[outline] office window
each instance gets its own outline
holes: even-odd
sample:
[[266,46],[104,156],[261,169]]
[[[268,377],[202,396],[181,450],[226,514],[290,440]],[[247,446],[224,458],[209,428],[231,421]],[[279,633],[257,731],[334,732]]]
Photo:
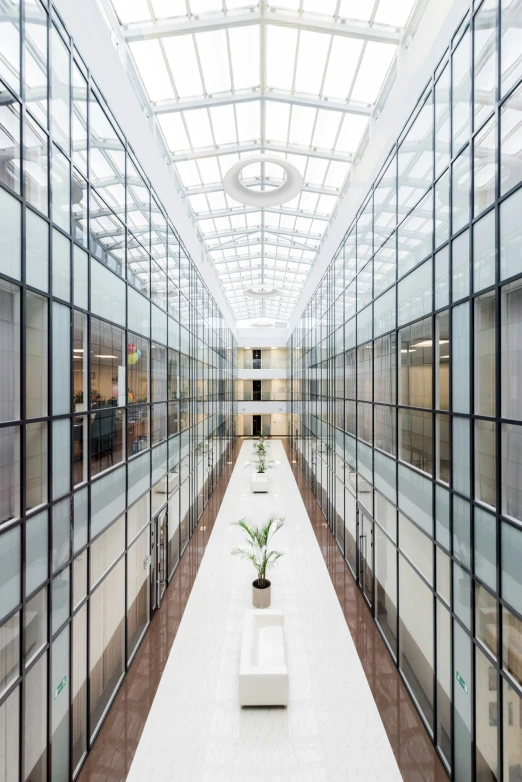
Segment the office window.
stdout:
[[433,353],[431,319],[425,319],[399,331],[399,403],[407,406],[432,408],[432,354]]
[[91,322],[91,365],[90,400],[92,409],[97,409],[125,404],[126,397],[125,388],[125,372],[124,357],[126,353],[124,343],[124,334],[123,329],[92,317]]
[[491,417],[495,415],[495,377],[496,373],[495,360],[495,293],[489,293],[474,299],[475,313],[475,346],[474,353],[475,377],[474,381],[475,393],[475,413]]
[[453,128],[452,149],[454,155],[469,137],[470,123],[471,87],[470,60],[470,32],[468,28],[453,52],[452,59],[452,114]]
[[519,384],[522,377],[522,281],[517,281],[502,287],[501,292],[501,411],[503,417],[513,419],[522,419],[522,389]]
[[520,100],[522,96],[522,85],[513,94],[502,106],[500,115],[501,129],[500,151],[501,159],[501,175],[500,180],[501,194],[506,193],[521,181],[520,164],[522,153],[519,142],[521,129],[520,125],[521,119]]
[[501,17],[500,21],[501,37],[500,47],[501,49],[501,78],[500,91],[502,96],[506,94],[512,86],[516,84],[522,75],[522,58],[520,52],[519,41],[517,33],[517,9],[516,0],[501,0]]
[[125,564],[122,558],[92,594],[90,599],[91,609],[90,634],[90,704],[91,734],[96,730],[105,709],[112,697],[124,671],[125,663],[124,634],[125,600]]
[[495,17],[496,3],[492,0],[485,0],[475,16],[474,35],[474,104],[475,128],[479,127],[493,110],[494,106],[494,90],[496,83],[497,58],[496,43],[496,21]]
[[49,153],[47,137],[38,125],[30,117],[26,116],[24,132],[24,157],[31,160],[31,167],[25,167],[24,178],[25,190],[27,202],[44,214],[48,216],[48,176],[49,164],[48,159]]
[[[433,624],[433,593],[417,574],[404,558],[399,556],[399,603],[400,607],[399,628],[399,665],[422,713],[430,726],[433,727],[433,639],[434,635]],[[419,616],[423,616],[423,623],[418,621]]]
[[431,474],[433,469],[432,460],[433,456],[432,447],[432,413],[401,409],[399,409],[399,458],[417,468]]
[[500,210],[500,279],[503,280],[520,273],[522,270],[522,244],[520,233],[519,217],[522,207],[522,188],[518,188],[511,196],[501,203]]
[[470,210],[469,199],[470,177],[470,151],[468,146],[462,152],[453,164],[452,169],[452,229],[454,234],[469,223]]
[[21,277],[21,203],[0,187],[0,272],[19,281]]
[[26,772],[25,780],[38,780],[38,782],[44,782],[48,779],[46,767],[47,761],[47,655],[46,652],[26,675],[25,699],[24,710],[25,715],[24,728],[24,760]]
[[375,526],[375,567],[376,589],[376,620],[393,653],[397,654],[397,575],[396,548],[376,524]]

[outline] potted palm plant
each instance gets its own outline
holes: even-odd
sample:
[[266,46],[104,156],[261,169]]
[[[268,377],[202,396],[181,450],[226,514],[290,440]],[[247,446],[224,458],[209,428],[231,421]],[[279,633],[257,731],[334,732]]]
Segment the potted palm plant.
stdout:
[[255,470],[254,474],[252,476],[252,493],[264,493],[268,492],[268,479],[267,472],[274,466],[272,461],[267,460],[266,455],[258,453],[255,458],[247,463],[246,466],[254,466]]
[[269,545],[274,535],[284,524],[285,518],[273,513],[262,526],[252,525],[244,518],[232,524],[241,528],[247,533],[246,548],[235,547],[231,553],[252,562],[257,572],[257,577],[252,583],[252,600],[254,608],[269,608],[271,603],[271,583],[266,577],[266,571],[274,566],[275,562],[282,556],[284,552],[273,550],[269,551]]
[[254,451],[258,454],[262,454],[260,455],[266,454],[269,444],[265,436],[261,434],[258,438],[258,440],[254,442]]

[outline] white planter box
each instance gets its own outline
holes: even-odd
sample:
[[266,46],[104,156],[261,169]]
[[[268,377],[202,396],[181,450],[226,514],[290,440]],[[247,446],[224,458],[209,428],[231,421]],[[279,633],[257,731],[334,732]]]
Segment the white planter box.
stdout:
[[252,493],[268,493],[268,477],[266,473],[254,473],[252,476]]
[[284,619],[282,610],[272,609],[246,611],[241,651],[239,681],[239,698],[241,706],[287,706],[289,692],[288,673],[284,635]]

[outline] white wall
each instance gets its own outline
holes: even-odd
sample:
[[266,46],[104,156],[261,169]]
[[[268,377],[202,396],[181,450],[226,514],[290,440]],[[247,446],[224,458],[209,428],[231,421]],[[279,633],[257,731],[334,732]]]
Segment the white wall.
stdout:
[[243,413],[251,415],[254,414],[262,414],[287,413],[287,403],[283,401],[272,401],[268,402],[258,401],[252,401],[242,402],[238,401],[238,414]]
[[289,329],[277,329],[268,327],[264,328],[260,327],[253,328],[240,328],[236,330],[236,335],[239,347],[263,348],[280,347],[286,348],[286,344],[290,334]]
[[286,371],[285,367],[280,369],[263,369],[259,370],[249,369],[238,369],[238,379],[256,379],[260,380],[281,379],[286,379]]
[[273,414],[271,417],[271,436],[282,436],[287,435],[287,415],[279,414]]

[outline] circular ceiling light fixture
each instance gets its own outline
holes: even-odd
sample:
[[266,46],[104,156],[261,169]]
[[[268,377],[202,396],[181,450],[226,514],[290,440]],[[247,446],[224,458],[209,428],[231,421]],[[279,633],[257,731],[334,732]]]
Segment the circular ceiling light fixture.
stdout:
[[[284,159],[261,156],[257,156],[240,161],[231,167],[223,179],[223,186],[226,193],[240,203],[251,206],[264,207],[276,206],[285,203],[293,198],[303,189],[303,178],[297,169]],[[277,165],[283,168],[286,176],[285,181],[278,187],[263,191],[254,190],[244,185],[240,179],[241,170],[253,163],[269,163]]]
[[246,297],[255,299],[259,300],[263,300],[273,298],[280,294],[280,290],[272,287],[266,286],[259,286],[246,288],[245,287],[244,294]]

